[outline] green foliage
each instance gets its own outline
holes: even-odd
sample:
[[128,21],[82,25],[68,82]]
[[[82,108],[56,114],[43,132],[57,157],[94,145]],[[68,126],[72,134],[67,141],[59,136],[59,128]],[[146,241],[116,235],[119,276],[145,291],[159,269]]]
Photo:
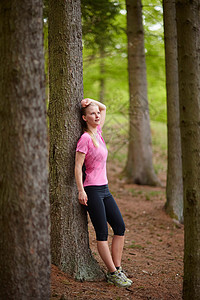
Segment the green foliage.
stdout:
[[159,148],[162,156],[163,156],[167,149],[167,126],[161,122],[152,121],[151,123],[152,139],[152,143],[155,149]]
[[101,48],[104,49],[109,46],[113,44],[113,38],[115,33],[119,33],[119,27],[115,23],[115,18],[118,14],[120,9],[120,5],[119,1],[103,0],[81,0],[82,18],[82,26],[84,46],[88,48],[93,50],[93,52],[97,51]]
[[[128,102],[128,78],[126,74],[126,80],[121,80],[121,70],[122,58],[125,62],[124,65],[127,65],[126,56],[126,36],[122,34],[125,29],[124,19],[120,18],[121,14],[120,13],[122,6],[119,1],[108,0],[99,0],[95,1],[87,0],[82,0],[83,32],[83,41],[84,49],[83,53],[84,69],[84,92],[85,96],[92,95],[92,98],[99,99],[98,95],[100,94],[100,83],[102,79],[106,84],[106,93],[105,98],[110,100],[105,102],[107,105],[113,103],[113,99],[118,99],[118,103],[120,103],[119,99],[125,98]],[[103,72],[99,65],[103,63],[105,72]],[[116,109],[116,102],[113,108]],[[121,52],[122,56],[117,55]],[[116,84],[118,87],[116,90]]]
[[150,112],[151,119],[157,121],[166,122],[166,103],[165,80],[165,73],[164,50],[164,44],[163,21],[163,17],[162,2],[159,0],[153,0],[150,5],[148,0],[143,0],[143,13],[144,17],[145,39],[146,61],[147,67],[148,93]]
[[[120,55],[116,54],[105,58],[105,69],[106,71],[104,76],[106,80],[105,102],[109,107],[109,111],[113,112],[118,111],[120,106],[127,105],[129,97],[128,90],[128,82],[127,63],[127,59]],[[100,76],[98,60],[99,59],[87,61],[87,58],[85,58],[88,52],[84,48],[84,67],[83,71],[84,89],[84,93],[85,97],[89,97],[91,98],[98,99],[99,91],[99,82]]]
[[[143,0],[143,8],[145,36],[145,46],[147,70],[148,90],[149,107],[151,120],[163,122],[166,122],[166,103],[165,80],[164,44],[163,40],[162,5],[161,1],[157,0],[152,0],[150,5],[148,0]],[[126,25],[126,18],[125,1],[120,0],[118,9],[115,13],[115,17],[111,20],[115,28],[117,27],[121,30],[110,30],[110,34],[112,34],[112,44],[108,44],[106,47],[106,55],[104,60],[105,66],[105,74],[103,75],[106,81],[105,102],[111,112],[119,111],[120,108],[124,106],[128,106],[129,99],[127,61],[127,48]],[[84,96],[98,99],[100,87],[100,79],[101,77],[99,65],[99,57],[92,47],[96,47],[90,42],[90,49],[86,47],[84,42],[83,56],[84,76]],[[118,1],[113,1],[114,3]]]
[[[127,59],[126,13],[125,0],[81,0],[82,7],[83,39],[83,68],[84,96],[99,99],[100,81],[102,75],[105,80],[105,97],[104,102],[109,108],[109,112],[113,113],[118,112],[123,108],[128,109],[129,101]],[[152,0],[150,4],[148,0],[143,0],[143,15],[145,34],[145,46],[147,70],[148,91],[149,107],[151,120],[162,122],[166,122],[166,102],[165,79],[164,46],[163,37],[162,4],[160,0]],[[44,0],[44,37],[45,65],[46,81],[48,78],[48,0]],[[104,55],[105,73],[101,75],[100,68],[100,60],[99,51],[100,47],[104,47]]]
[[[110,109],[108,109],[107,117],[106,118],[106,122],[104,126],[104,138],[106,142],[107,146],[109,150],[108,160],[112,160],[116,161],[118,165],[124,166],[127,160],[128,131],[129,125],[128,114],[126,108],[123,112],[124,107],[119,107],[121,111],[115,111],[115,113],[110,114]],[[153,154],[153,160],[154,168],[157,174],[166,173],[167,169],[167,127],[165,123],[156,121],[151,121],[152,144]],[[134,191],[130,191],[136,196],[137,196]]]

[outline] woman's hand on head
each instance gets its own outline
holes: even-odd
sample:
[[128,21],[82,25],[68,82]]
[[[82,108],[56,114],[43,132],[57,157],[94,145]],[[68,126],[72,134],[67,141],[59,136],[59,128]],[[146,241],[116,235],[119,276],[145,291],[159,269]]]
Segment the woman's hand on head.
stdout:
[[84,107],[88,106],[92,101],[90,100],[92,99],[86,98],[81,101],[81,106]]
[[88,200],[87,195],[85,191],[79,191],[79,197],[78,195],[79,202],[80,204],[85,205],[87,206],[87,202]]

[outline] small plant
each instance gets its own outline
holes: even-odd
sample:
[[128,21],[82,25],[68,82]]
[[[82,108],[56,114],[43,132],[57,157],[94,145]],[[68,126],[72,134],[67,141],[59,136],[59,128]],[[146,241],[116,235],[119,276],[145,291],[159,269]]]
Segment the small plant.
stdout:
[[150,201],[151,199],[149,195],[147,194],[145,197],[146,201]]
[[135,241],[132,241],[132,244],[127,247],[130,248],[135,248],[140,249],[144,249],[144,247],[140,245],[135,243]]
[[146,256],[147,259],[155,260],[156,259],[152,256]]
[[147,243],[148,245],[153,243],[149,241],[146,241],[146,245]]
[[143,195],[143,191],[138,191],[132,188],[129,189],[129,190],[133,197],[137,197],[138,196]]
[[160,196],[164,193],[161,191],[148,191],[145,193],[145,197],[147,201],[152,201],[153,199],[152,198],[159,196]]

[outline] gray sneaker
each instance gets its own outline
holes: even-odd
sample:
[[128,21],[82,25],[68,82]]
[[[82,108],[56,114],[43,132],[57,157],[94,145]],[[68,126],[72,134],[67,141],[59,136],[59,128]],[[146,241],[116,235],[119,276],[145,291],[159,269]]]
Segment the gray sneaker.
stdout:
[[127,278],[127,277],[121,266],[120,266],[118,270],[119,273],[120,271],[125,280],[129,282],[131,285],[133,283],[131,279]]
[[121,272],[117,271],[116,270],[114,274],[112,274],[108,273],[107,275],[107,279],[108,283],[114,284],[115,286],[122,287],[130,287],[131,285],[131,283],[126,280],[124,276],[123,276]]

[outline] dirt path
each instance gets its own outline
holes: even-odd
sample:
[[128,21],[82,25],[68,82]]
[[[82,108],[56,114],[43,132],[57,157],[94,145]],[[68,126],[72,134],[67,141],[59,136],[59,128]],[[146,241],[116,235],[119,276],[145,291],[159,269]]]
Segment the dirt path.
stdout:
[[[111,168],[108,163],[109,187],[119,206],[123,216],[126,226],[126,236],[123,257],[123,268],[134,282],[130,289],[125,289],[112,286],[105,282],[87,282],[81,283],[74,280],[58,270],[55,266],[52,266],[52,294],[51,299],[104,299],[109,300],[132,299],[137,300],[141,299],[154,300],[182,299],[183,254],[183,226],[175,223],[171,218],[166,215],[163,209],[165,201],[165,188],[155,188],[143,186],[131,185],[117,179],[116,175],[120,171],[116,166]],[[94,255],[101,265],[103,265],[97,253],[95,237],[92,226],[89,222],[90,241],[90,245]],[[110,235],[112,234],[110,229]]]

